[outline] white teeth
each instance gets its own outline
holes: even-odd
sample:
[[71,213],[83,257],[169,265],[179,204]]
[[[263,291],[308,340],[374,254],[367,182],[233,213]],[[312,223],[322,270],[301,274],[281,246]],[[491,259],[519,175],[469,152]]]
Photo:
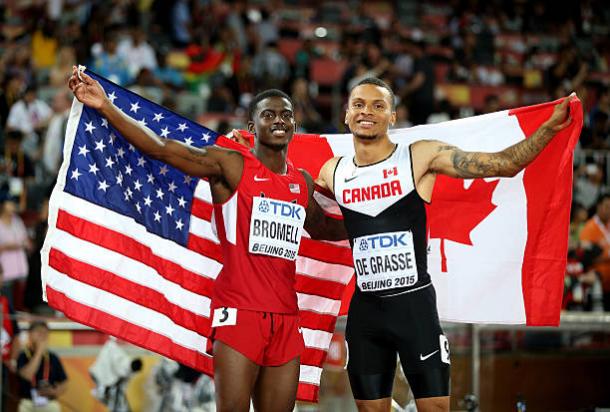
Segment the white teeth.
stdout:
[[372,125],[375,123],[368,121],[361,121],[360,123],[364,125]]

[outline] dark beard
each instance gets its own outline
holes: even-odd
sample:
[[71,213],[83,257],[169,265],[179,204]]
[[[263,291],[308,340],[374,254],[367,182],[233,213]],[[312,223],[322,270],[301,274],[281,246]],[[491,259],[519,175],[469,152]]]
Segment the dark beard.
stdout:
[[377,135],[365,135],[353,133],[354,137],[361,140],[372,141],[377,139],[381,136]]

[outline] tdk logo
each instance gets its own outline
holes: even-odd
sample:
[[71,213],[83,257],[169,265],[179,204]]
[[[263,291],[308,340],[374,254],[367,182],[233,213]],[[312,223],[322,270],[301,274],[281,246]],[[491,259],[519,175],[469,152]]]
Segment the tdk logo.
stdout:
[[[302,208],[297,205],[285,203],[270,200],[268,201],[262,201],[259,206],[259,211],[263,213],[270,213],[281,216],[301,220],[301,215],[300,215]],[[264,210],[263,209],[263,205],[265,205]]]
[[[400,233],[402,234],[381,235],[377,236],[373,236],[366,238],[366,242],[370,245],[371,249],[377,249],[393,247],[402,246],[408,246],[404,239],[406,233]],[[359,249],[363,250],[361,245]]]
[[360,243],[359,244],[359,249],[360,251],[364,251],[368,250],[368,244],[366,239],[361,239]]
[[269,205],[267,201],[265,200],[263,200],[259,205],[259,211],[263,213],[267,213],[269,210]]

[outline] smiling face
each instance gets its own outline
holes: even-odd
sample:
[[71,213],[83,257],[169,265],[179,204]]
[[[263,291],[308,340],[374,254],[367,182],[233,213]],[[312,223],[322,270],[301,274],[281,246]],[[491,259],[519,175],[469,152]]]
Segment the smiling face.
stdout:
[[293,136],[296,125],[292,104],[285,98],[277,96],[270,96],[258,102],[252,118],[248,123],[248,131],[254,134],[260,144],[276,150],[281,150],[286,148]]
[[355,137],[359,139],[370,140],[374,140],[387,135],[389,127],[395,123],[396,119],[396,114],[392,107],[392,97],[390,93],[386,88],[372,84],[363,84],[354,88],[350,94],[346,113],[345,122]]

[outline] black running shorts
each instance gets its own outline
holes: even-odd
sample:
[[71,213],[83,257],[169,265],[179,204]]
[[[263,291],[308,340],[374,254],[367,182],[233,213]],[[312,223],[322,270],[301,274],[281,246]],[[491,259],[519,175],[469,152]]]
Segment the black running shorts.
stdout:
[[449,344],[441,328],[436,307],[436,295],[432,284],[416,290],[394,296],[382,297],[372,295],[356,290],[350,304],[346,329],[346,338],[348,349],[347,368],[354,397],[359,400],[366,400],[386,398],[391,396],[398,354],[407,379],[416,399],[450,395],[450,375]]

